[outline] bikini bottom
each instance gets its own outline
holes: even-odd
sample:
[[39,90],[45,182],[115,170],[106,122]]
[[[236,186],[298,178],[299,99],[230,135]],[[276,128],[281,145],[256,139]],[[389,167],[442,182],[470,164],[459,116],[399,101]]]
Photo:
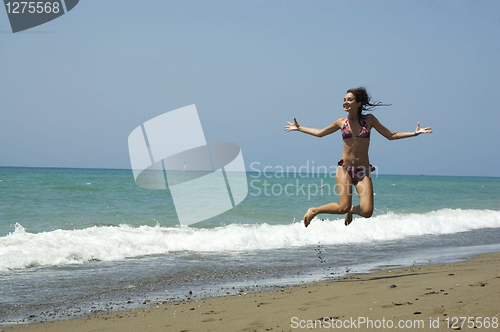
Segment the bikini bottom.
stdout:
[[351,178],[354,184],[355,184],[359,181],[361,181],[364,177],[369,176],[371,172],[375,171],[376,168],[374,167],[370,164],[369,168],[362,167],[346,166],[342,158],[338,163],[338,165],[342,167],[347,171]]

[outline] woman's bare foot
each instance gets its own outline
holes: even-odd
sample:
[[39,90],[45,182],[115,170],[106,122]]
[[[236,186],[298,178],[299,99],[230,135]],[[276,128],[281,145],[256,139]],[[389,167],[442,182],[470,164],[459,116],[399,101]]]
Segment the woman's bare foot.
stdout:
[[345,220],[345,226],[351,225],[349,224],[351,223],[353,219],[353,215],[352,212],[348,212],[346,215]]
[[313,208],[310,208],[304,216],[304,223],[305,227],[309,227],[308,226],[315,215],[313,211]]

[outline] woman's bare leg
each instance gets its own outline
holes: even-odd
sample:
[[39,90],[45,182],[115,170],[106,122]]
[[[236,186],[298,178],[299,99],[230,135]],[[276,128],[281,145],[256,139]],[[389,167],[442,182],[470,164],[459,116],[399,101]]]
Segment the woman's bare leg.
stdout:
[[306,228],[315,216],[322,213],[335,214],[342,214],[350,212],[352,201],[352,180],[351,178],[345,169],[339,166],[337,169],[336,178],[336,185],[339,197],[339,203],[331,203],[315,208],[310,208],[307,212],[304,217],[304,222]]
[[355,214],[368,218],[372,216],[373,211],[374,207],[373,186],[372,182],[370,177],[365,177],[355,185],[358,195],[360,199],[360,205],[357,206],[353,206],[346,216],[345,221],[345,225],[348,226],[352,221],[352,215]]

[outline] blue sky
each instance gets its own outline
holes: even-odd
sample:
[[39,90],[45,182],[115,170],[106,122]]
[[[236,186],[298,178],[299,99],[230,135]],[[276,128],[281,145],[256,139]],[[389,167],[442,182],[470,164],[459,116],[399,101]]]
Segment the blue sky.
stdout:
[[393,105],[373,112],[385,126],[394,131],[414,131],[417,122],[433,128],[434,134],[396,141],[388,141],[376,133],[372,135],[370,158],[381,174],[404,174],[500,176],[499,135],[496,129],[500,120],[497,99],[500,88],[500,1],[253,1],[176,1],[82,0],[72,11],[55,20],[23,32],[12,34],[6,12],[0,9],[0,166],[108,168],[130,168],[127,139],[133,129],[153,117],[187,105],[196,104],[207,141],[227,141],[240,145],[247,166],[257,161],[261,167],[300,166],[307,164],[334,166],[342,155],[342,140],[339,132],[321,139],[299,133],[284,133],[284,126],[295,117],[303,126],[321,128],[344,116],[342,100],[347,89],[364,85],[374,99]]

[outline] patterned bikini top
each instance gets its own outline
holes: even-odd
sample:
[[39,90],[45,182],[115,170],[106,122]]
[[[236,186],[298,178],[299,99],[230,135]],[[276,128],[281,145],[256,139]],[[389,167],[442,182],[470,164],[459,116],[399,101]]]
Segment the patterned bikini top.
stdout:
[[[347,116],[346,119],[343,125],[342,130],[342,135],[343,139],[352,138],[353,136],[352,132],[350,131],[349,124],[349,119]],[[361,119],[362,126],[359,132],[356,137],[366,138],[370,138],[370,133],[367,127],[367,125],[364,119]]]

